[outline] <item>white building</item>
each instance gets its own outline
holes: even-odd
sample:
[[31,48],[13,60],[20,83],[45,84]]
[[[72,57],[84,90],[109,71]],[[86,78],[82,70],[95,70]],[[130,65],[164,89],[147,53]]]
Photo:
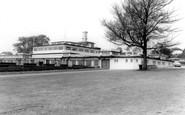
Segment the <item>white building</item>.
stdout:
[[[27,57],[21,56],[12,57],[0,56],[1,62],[2,60],[5,62],[8,60],[16,63],[19,65],[21,65],[25,63],[34,63],[38,65],[48,64],[52,64],[56,66],[59,66],[64,64],[70,66],[79,65],[93,67],[97,67],[105,69],[112,69],[110,70],[118,69],[137,70],[142,63],[142,57],[135,54],[126,54],[128,53],[123,54],[118,51],[102,50],[100,49],[102,48],[94,47],[95,43],[87,41],[87,31],[83,32],[83,37],[81,42],[74,42],[66,41],[52,42],[51,44],[42,46],[33,47],[33,49],[31,57]],[[172,66],[172,61],[163,60],[156,58],[149,58],[148,61],[148,65],[154,65],[158,67],[159,68]]]

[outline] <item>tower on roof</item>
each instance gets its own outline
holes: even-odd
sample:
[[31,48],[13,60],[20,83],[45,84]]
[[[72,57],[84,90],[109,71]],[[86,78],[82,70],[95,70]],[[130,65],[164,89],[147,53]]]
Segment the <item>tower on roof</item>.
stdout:
[[82,38],[83,42],[87,42],[87,36],[88,32],[86,31],[85,31],[81,33],[83,33],[83,34]]

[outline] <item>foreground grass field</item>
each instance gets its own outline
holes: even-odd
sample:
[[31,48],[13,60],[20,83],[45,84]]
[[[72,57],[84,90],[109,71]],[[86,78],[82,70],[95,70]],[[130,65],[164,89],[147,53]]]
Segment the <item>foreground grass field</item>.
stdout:
[[185,115],[185,70],[172,70],[159,70],[143,72],[144,71],[104,71],[106,70],[98,71],[75,72],[57,73],[48,73],[17,75],[8,75],[0,77],[0,115],[151,115]]

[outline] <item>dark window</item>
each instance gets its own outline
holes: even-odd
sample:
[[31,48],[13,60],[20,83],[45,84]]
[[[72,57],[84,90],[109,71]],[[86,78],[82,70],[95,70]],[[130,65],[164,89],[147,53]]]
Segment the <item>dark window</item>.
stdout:
[[52,50],[52,47],[49,47],[49,50]]
[[94,50],[90,50],[91,54],[92,53],[96,52]]
[[76,60],[72,60],[72,65],[76,65]]
[[128,61],[128,59],[126,59],[126,64]]
[[89,52],[89,50],[87,49],[85,49],[85,52]]
[[131,63],[133,62],[133,59],[130,59]]
[[63,46],[59,46],[59,50],[63,50]]
[[83,49],[81,48],[80,47],[79,51],[83,52]]
[[138,59],[136,59],[136,62],[138,62]]
[[34,48],[34,51],[37,51],[37,48]]
[[86,66],[91,66],[91,60],[86,60]]
[[114,62],[118,62],[118,59],[114,59]]
[[66,50],[71,50],[71,47],[68,47],[67,45]]
[[98,60],[95,60],[94,62],[94,66],[98,66],[99,64],[98,65]]
[[72,48],[73,51],[77,51],[77,48]]

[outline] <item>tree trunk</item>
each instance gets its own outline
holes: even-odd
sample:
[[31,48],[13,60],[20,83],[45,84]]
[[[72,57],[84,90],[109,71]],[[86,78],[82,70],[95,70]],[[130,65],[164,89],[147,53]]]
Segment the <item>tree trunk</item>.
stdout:
[[143,64],[142,68],[143,70],[147,70],[147,42],[145,40],[144,42],[143,55]]
[[143,52],[143,63],[142,70],[147,70],[147,49],[144,49]]

